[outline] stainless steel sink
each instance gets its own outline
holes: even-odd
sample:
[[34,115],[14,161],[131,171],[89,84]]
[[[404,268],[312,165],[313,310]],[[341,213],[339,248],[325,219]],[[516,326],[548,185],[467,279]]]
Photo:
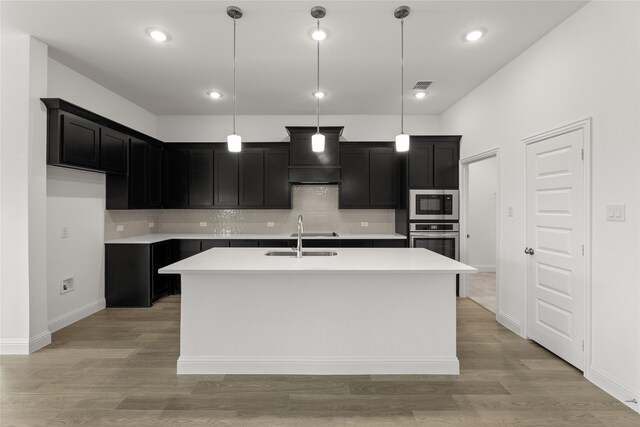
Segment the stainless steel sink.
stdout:
[[[302,254],[303,257],[312,256],[336,256],[338,252],[332,251],[303,251]],[[277,256],[296,257],[297,255],[296,251],[278,251],[272,250],[265,253],[266,256]]]
[[[339,237],[338,233],[334,232],[321,232],[317,233],[302,233],[302,237],[304,238],[315,237]],[[293,233],[289,236],[292,237],[297,237],[298,233]]]

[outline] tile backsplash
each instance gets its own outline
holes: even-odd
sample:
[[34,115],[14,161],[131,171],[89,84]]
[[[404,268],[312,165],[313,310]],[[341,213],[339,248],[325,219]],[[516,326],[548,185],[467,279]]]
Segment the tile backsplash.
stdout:
[[[147,233],[203,233],[224,234],[231,233],[270,234],[293,233],[297,227],[297,218],[299,214],[304,215],[305,232],[372,233],[393,233],[395,229],[394,209],[338,209],[338,193],[339,189],[337,185],[297,185],[292,188],[292,210],[256,209],[211,209],[136,211],[107,211],[105,218],[105,240]],[[117,225],[124,225],[124,231],[117,232]],[[148,223],[153,222],[156,226],[150,229]],[[362,222],[368,223],[368,226],[361,226]]]

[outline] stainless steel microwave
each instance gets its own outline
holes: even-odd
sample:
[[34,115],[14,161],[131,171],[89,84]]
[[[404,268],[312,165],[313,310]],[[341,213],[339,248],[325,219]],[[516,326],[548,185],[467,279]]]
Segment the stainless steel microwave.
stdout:
[[458,190],[410,190],[410,220],[444,220],[457,221],[459,218],[459,194]]

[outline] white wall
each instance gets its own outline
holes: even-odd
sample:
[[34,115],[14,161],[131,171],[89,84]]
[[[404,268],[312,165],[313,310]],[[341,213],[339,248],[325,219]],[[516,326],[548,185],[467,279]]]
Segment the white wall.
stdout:
[[[47,167],[47,228],[46,232],[48,256],[46,273],[47,277],[48,316],[49,330],[55,331],[99,310],[105,306],[104,293],[104,254],[105,176],[102,174],[55,167]],[[49,58],[48,87],[48,97],[58,97],[137,130],[152,136],[156,136],[156,119],[154,115],[71,69]],[[60,280],[69,276],[74,276],[75,291],[60,295]],[[61,238],[61,227],[68,227],[68,238]]]
[[469,264],[482,271],[495,271],[496,265],[496,213],[497,167],[497,157],[492,157],[469,164],[468,211],[468,218],[467,231],[470,236],[467,241]]
[[[443,133],[459,133],[463,135],[461,150],[462,159],[498,146],[501,150],[501,236],[500,304],[497,318],[520,333],[523,319],[524,235],[524,198],[522,192],[524,180],[524,149],[521,139],[589,117],[593,118],[592,145],[592,315],[591,360],[586,369],[587,377],[620,399],[640,399],[640,265],[638,258],[640,251],[640,167],[640,119],[640,2],[590,2],[443,114],[441,123]],[[605,222],[605,205],[609,203],[627,204],[627,221],[623,223]],[[515,217],[506,217],[508,205],[515,207]],[[638,410],[639,405],[628,404]]]
[[[223,142],[232,129],[232,116],[158,116],[158,138],[167,142]],[[378,141],[392,141],[399,132],[400,124],[400,117],[384,115],[348,115],[344,116],[321,116],[321,126],[344,126],[343,140]],[[285,126],[315,126],[317,116],[293,115],[287,116],[265,115],[263,116],[238,116],[236,126],[237,133],[241,135],[244,142],[273,141],[289,141]],[[405,116],[405,133],[412,134],[439,134],[439,116]]]
[[47,326],[46,283],[46,246],[42,241],[46,227],[46,206],[45,202],[46,180],[46,113],[38,98],[46,95],[47,57],[47,45],[25,35],[2,36],[1,53],[1,108],[0,211],[0,353],[28,354],[48,344],[51,338]]

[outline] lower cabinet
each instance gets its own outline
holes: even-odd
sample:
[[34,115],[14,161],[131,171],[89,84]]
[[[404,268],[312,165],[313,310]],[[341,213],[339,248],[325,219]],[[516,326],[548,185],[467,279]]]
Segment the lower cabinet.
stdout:
[[150,307],[153,301],[169,293],[169,276],[157,274],[157,270],[171,263],[171,251],[170,240],[152,244],[105,244],[105,298],[107,307]]
[[[166,295],[180,292],[180,275],[158,274],[158,269],[210,249],[220,247],[296,248],[297,243],[296,239],[205,239],[176,239],[150,244],[105,244],[105,294],[107,307],[150,307],[155,300]],[[384,248],[407,247],[407,239],[304,239],[302,248]]]

